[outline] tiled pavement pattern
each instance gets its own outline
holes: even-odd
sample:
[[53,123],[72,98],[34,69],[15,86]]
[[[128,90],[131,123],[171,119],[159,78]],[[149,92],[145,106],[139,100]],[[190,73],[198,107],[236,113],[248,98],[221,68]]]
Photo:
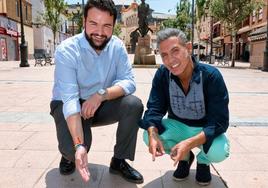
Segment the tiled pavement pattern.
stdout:
[[[195,182],[195,174],[196,160],[192,166],[190,177],[185,182],[176,182],[172,181],[173,163],[167,155],[153,162],[142,140],[142,130],[139,131],[135,161],[130,163],[143,174],[145,181],[142,185],[131,184],[119,177],[108,172],[109,163],[113,153],[113,147],[115,139],[116,124],[104,127],[93,128],[93,141],[92,148],[89,154],[89,167],[91,174],[91,179],[89,183],[83,183],[78,173],[64,177],[59,174],[58,167],[60,156],[58,151],[53,120],[49,115],[49,105],[53,80],[53,74],[54,66],[34,67],[30,60],[31,68],[18,68],[19,62],[0,62],[0,188],[25,187],[56,188],[61,187],[74,188],[78,187],[103,188],[133,188],[137,187],[154,188],[191,188],[199,187]],[[237,63],[238,68],[219,67],[225,79],[230,95],[230,108],[231,126],[227,133],[231,142],[231,153],[230,158],[220,164],[213,164],[212,169],[213,180],[209,187],[219,188],[223,187],[240,188],[263,188],[268,187],[268,92],[268,73],[247,68],[248,64],[242,63]],[[156,69],[150,68],[134,68],[137,84],[137,90],[135,94],[141,98],[145,105],[151,85],[151,81]],[[157,55],[157,62],[160,63],[160,59]]]

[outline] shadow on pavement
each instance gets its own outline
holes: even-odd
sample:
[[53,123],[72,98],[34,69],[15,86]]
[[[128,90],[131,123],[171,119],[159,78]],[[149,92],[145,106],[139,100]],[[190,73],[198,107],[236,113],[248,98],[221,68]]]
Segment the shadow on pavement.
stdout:
[[49,188],[96,188],[100,187],[105,188],[118,188],[116,187],[125,188],[137,188],[137,185],[126,181],[121,177],[117,175],[110,174],[109,171],[109,167],[102,165],[89,163],[89,170],[91,175],[90,177],[90,181],[86,183],[81,179],[80,175],[77,170],[73,174],[66,176],[64,176],[60,175],[59,170],[58,168],[54,168],[49,170],[46,175],[45,179],[46,187]]

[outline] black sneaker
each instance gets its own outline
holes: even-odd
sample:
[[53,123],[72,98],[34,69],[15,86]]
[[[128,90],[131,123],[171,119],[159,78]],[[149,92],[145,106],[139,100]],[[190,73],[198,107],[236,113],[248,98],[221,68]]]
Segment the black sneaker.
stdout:
[[75,170],[75,163],[66,159],[62,156],[61,159],[59,166],[59,170],[61,175],[68,175],[72,174]]
[[210,184],[211,180],[210,165],[202,164],[197,163],[196,176],[196,180],[199,185],[206,186]]
[[111,161],[109,171],[110,173],[117,174],[121,175],[124,179],[130,182],[138,184],[142,184],[144,181],[143,177],[138,171],[133,168],[123,159],[116,159],[113,157]]
[[194,159],[194,155],[192,151],[190,151],[190,156],[189,161],[183,161],[185,160],[179,161],[179,163],[176,170],[174,171],[173,175],[173,179],[177,181],[181,181],[186,179],[189,175],[191,164],[193,163]]

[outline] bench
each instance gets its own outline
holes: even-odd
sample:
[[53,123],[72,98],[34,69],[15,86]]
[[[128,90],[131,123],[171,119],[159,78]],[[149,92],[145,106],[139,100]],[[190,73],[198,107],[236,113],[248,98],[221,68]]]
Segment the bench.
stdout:
[[46,66],[46,64],[52,65],[52,56],[51,58],[50,54],[44,53],[35,53],[34,56],[35,61],[35,65],[34,66],[40,65],[41,66]]
[[218,59],[217,60],[217,65],[221,65],[226,66],[224,65],[229,66],[230,58],[225,56],[223,57],[222,57]]
[[44,66],[47,64],[52,65],[52,56],[51,58],[50,54],[44,54],[44,59],[45,61]]
[[42,61],[43,63],[44,58],[43,54],[39,53],[35,53],[34,56],[35,61],[35,65],[34,66],[40,65],[43,66]]

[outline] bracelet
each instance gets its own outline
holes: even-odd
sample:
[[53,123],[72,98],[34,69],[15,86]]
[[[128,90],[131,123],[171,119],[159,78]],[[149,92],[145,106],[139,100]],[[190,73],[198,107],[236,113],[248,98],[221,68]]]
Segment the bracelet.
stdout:
[[151,127],[148,127],[147,131],[149,136],[150,135],[155,133],[158,133],[158,131],[156,127],[154,126],[150,126]]
[[79,147],[83,146],[81,147],[84,147],[87,151],[87,146],[85,144],[79,143],[77,145],[76,143],[74,147],[76,151]]

